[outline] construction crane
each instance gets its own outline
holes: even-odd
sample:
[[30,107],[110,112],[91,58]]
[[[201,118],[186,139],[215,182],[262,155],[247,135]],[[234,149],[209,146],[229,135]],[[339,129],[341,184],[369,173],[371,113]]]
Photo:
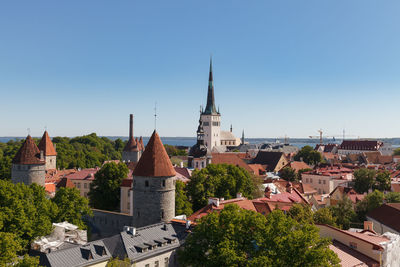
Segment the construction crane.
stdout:
[[[315,139],[319,138],[320,144],[321,146],[323,143],[323,137],[328,138],[333,138],[334,142],[335,141],[337,140],[334,138],[338,138],[342,137],[344,141],[345,138],[345,130],[343,130],[343,136],[339,135],[325,136],[323,136],[323,132],[322,129],[320,129],[317,131],[319,134],[319,136],[309,136],[309,138],[314,139]],[[353,137],[357,136],[355,135],[346,135],[348,137],[352,136]]]
[[319,136],[310,136],[308,137],[312,139],[313,138],[319,138],[320,140],[320,145],[324,144],[323,143],[323,133],[322,129],[319,129],[318,132],[319,132]]

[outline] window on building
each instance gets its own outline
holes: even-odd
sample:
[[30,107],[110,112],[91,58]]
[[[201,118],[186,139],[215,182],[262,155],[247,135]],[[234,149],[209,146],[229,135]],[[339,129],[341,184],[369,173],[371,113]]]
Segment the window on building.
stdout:
[[356,249],[357,249],[357,243],[353,242],[350,242],[349,245],[351,248]]
[[127,205],[127,209],[130,210],[130,202],[128,202]]
[[201,163],[202,168],[204,168],[204,162]]
[[165,187],[166,185],[166,183],[164,179],[162,182],[162,186]]
[[155,262],[154,266],[157,267],[159,267],[159,261],[155,261]]
[[149,181],[146,180],[145,182],[145,186],[148,187],[149,185]]
[[169,258],[167,257],[165,257],[164,260],[164,266],[167,267],[168,267],[169,262]]
[[321,180],[319,178],[318,183],[321,184]]
[[308,183],[308,178],[307,179],[306,177],[305,182]]
[[77,183],[77,188],[80,188],[80,183]]
[[130,197],[130,190],[128,190],[128,191],[127,194],[128,192],[128,197]]
[[87,197],[87,192],[84,192],[84,197]]
[[161,210],[161,218],[164,219],[164,212],[165,211]]
[[321,189],[318,189],[318,193],[321,194]]
[[310,177],[310,183],[314,182],[313,181],[312,177],[311,179]]
[[150,267],[150,264],[146,264],[145,267]]
[[196,162],[196,168],[200,167],[199,166],[198,162]]
[[326,184],[326,180],[323,180],[323,184]]
[[84,183],[84,187],[86,190],[87,186],[87,183]]

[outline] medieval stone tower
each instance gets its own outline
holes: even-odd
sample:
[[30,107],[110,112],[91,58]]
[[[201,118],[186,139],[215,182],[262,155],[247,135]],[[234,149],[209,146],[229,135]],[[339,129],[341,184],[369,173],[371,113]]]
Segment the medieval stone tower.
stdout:
[[133,226],[140,227],[157,223],[170,221],[175,215],[175,171],[163,145],[156,131],[154,131],[133,173]]
[[29,134],[25,141],[17,153],[12,162],[12,179],[11,177],[13,183],[23,183],[27,185],[34,183],[44,186],[45,184],[45,166],[44,153],[38,150],[39,149]]
[[143,144],[143,140],[142,143],[134,138],[133,133],[133,114],[130,114],[129,134],[129,138],[127,143],[123,150],[122,155],[122,157],[123,161],[138,162],[141,156],[143,150],[142,148]]
[[212,61],[210,58],[210,66],[208,87],[207,104],[205,110],[201,113],[201,117],[202,125],[204,129],[204,142],[210,152],[214,146],[221,146],[220,135],[220,119],[221,115],[216,109],[215,105],[214,92],[213,78],[212,65]]
[[56,169],[56,160],[57,154],[54,146],[49,136],[47,131],[45,131],[40,142],[38,146],[39,150],[44,152],[43,153],[45,162],[45,170]]

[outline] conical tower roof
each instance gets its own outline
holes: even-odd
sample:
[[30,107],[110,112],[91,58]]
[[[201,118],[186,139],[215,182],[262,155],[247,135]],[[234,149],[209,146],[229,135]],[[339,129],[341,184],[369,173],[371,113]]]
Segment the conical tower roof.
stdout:
[[53,144],[49,136],[47,131],[45,131],[39,144],[38,147],[40,151],[44,151],[44,155],[47,156],[56,156],[57,154]]
[[142,135],[139,140],[140,148],[141,151],[144,151],[144,145]]
[[39,149],[29,134],[21,147],[18,151],[13,160],[12,163],[17,164],[27,164],[25,165],[32,164],[39,164],[41,165],[46,163],[42,160],[40,160],[40,153]]
[[127,152],[138,151],[137,143],[136,142],[134,138],[132,137],[130,137],[125,147],[124,147],[123,151]]
[[133,176],[158,177],[175,176],[176,173],[173,167],[166,151],[163,145],[159,136],[156,131],[154,131],[138,163],[133,172]]

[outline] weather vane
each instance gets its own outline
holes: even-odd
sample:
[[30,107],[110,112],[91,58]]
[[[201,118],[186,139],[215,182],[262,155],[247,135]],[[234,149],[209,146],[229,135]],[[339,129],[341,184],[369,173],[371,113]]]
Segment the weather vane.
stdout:
[[155,102],[154,113],[154,126],[156,127],[154,127],[156,131],[157,121],[157,102]]

